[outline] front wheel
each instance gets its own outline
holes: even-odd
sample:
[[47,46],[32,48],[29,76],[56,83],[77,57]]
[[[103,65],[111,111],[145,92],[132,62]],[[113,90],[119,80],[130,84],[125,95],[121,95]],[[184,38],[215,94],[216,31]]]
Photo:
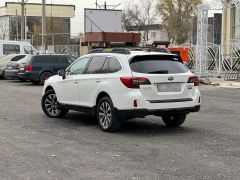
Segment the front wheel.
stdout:
[[178,114],[176,115],[171,115],[163,116],[162,119],[165,124],[170,127],[178,127],[182,125],[185,121],[186,117],[186,114]]
[[108,97],[104,97],[98,102],[97,109],[97,119],[100,126],[103,131],[109,132],[113,132],[117,131],[121,128],[122,122],[121,120],[117,118],[116,112],[115,112],[113,104],[110,98]]
[[65,116],[68,112],[68,110],[61,107],[57,100],[56,94],[55,93],[53,89],[48,91],[47,91],[42,98],[41,105],[43,110],[46,115],[52,118],[57,118]]

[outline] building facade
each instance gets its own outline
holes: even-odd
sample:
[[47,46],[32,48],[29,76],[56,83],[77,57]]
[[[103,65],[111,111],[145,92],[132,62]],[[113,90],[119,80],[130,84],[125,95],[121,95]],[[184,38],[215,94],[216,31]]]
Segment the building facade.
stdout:
[[222,42],[224,43],[228,43],[234,40],[240,41],[240,7],[236,7],[232,8],[226,8],[223,10],[222,25]]
[[[53,45],[65,44],[70,42],[70,31],[71,33],[70,22],[71,18],[75,16],[75,6],[71,5],[60,5],[46,4],[46,21],[47,45]],[[6,2],[4,7],[0,7],[0,39],[7,40],[17,40],[21,39],[21,7],[20,3]],[[42,24],[42,5],[34,3],[29,3],[25,5],[25,32],[24,39],[30,41],[32,44],[37,46],[41,44]]]

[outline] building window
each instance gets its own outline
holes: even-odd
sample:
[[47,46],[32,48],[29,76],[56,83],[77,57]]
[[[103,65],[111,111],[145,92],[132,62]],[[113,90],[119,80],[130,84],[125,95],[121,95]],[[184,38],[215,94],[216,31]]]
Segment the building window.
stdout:
[[233,35],[234,39],[240,39],[240,7],[235,7],[234,12],[234,24],[233,22],[234,36]]

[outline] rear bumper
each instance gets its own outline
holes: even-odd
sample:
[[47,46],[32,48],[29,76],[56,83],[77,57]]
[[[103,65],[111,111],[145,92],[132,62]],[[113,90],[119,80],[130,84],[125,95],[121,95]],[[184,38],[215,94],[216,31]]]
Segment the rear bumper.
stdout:
[[25,72],[27,73],[18,73],[17,76],[20,80],[21,79],[33,81],[39,81],[39,75],[35,73],[29,72]]
[[7,70],[6,68],[5,72],[5,76],[8,78],[18,78],[18,70]]
[[117,112],[118,117],[123,118],[130,118],[143,117],[149,115],[161,116],[165,115],[182,114],[187,114],[192,112],[196,112],[200,111],[200,105],[197,105],[193,107],[178,108],[166,109],[140,109],[124,110],[120,110],[116,109],[116,114]]

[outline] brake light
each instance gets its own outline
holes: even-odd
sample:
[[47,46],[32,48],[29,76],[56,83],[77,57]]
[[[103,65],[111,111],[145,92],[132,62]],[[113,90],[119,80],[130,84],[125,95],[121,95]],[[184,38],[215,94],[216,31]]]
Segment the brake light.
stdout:
[[126,87],[135,89],[139,89],[140,87],[140,85],[148,85],[152,84],[150,82],[147,78],[143,77],[121,77],[120,79],[121,81]]
[[197,76],[190,76],[188,80],[188,83],[194,83],[194,86],[199,86],[200,82]]
[[26,69],[28,71],[32,71],[33,70],[32,65],[28,65]]

